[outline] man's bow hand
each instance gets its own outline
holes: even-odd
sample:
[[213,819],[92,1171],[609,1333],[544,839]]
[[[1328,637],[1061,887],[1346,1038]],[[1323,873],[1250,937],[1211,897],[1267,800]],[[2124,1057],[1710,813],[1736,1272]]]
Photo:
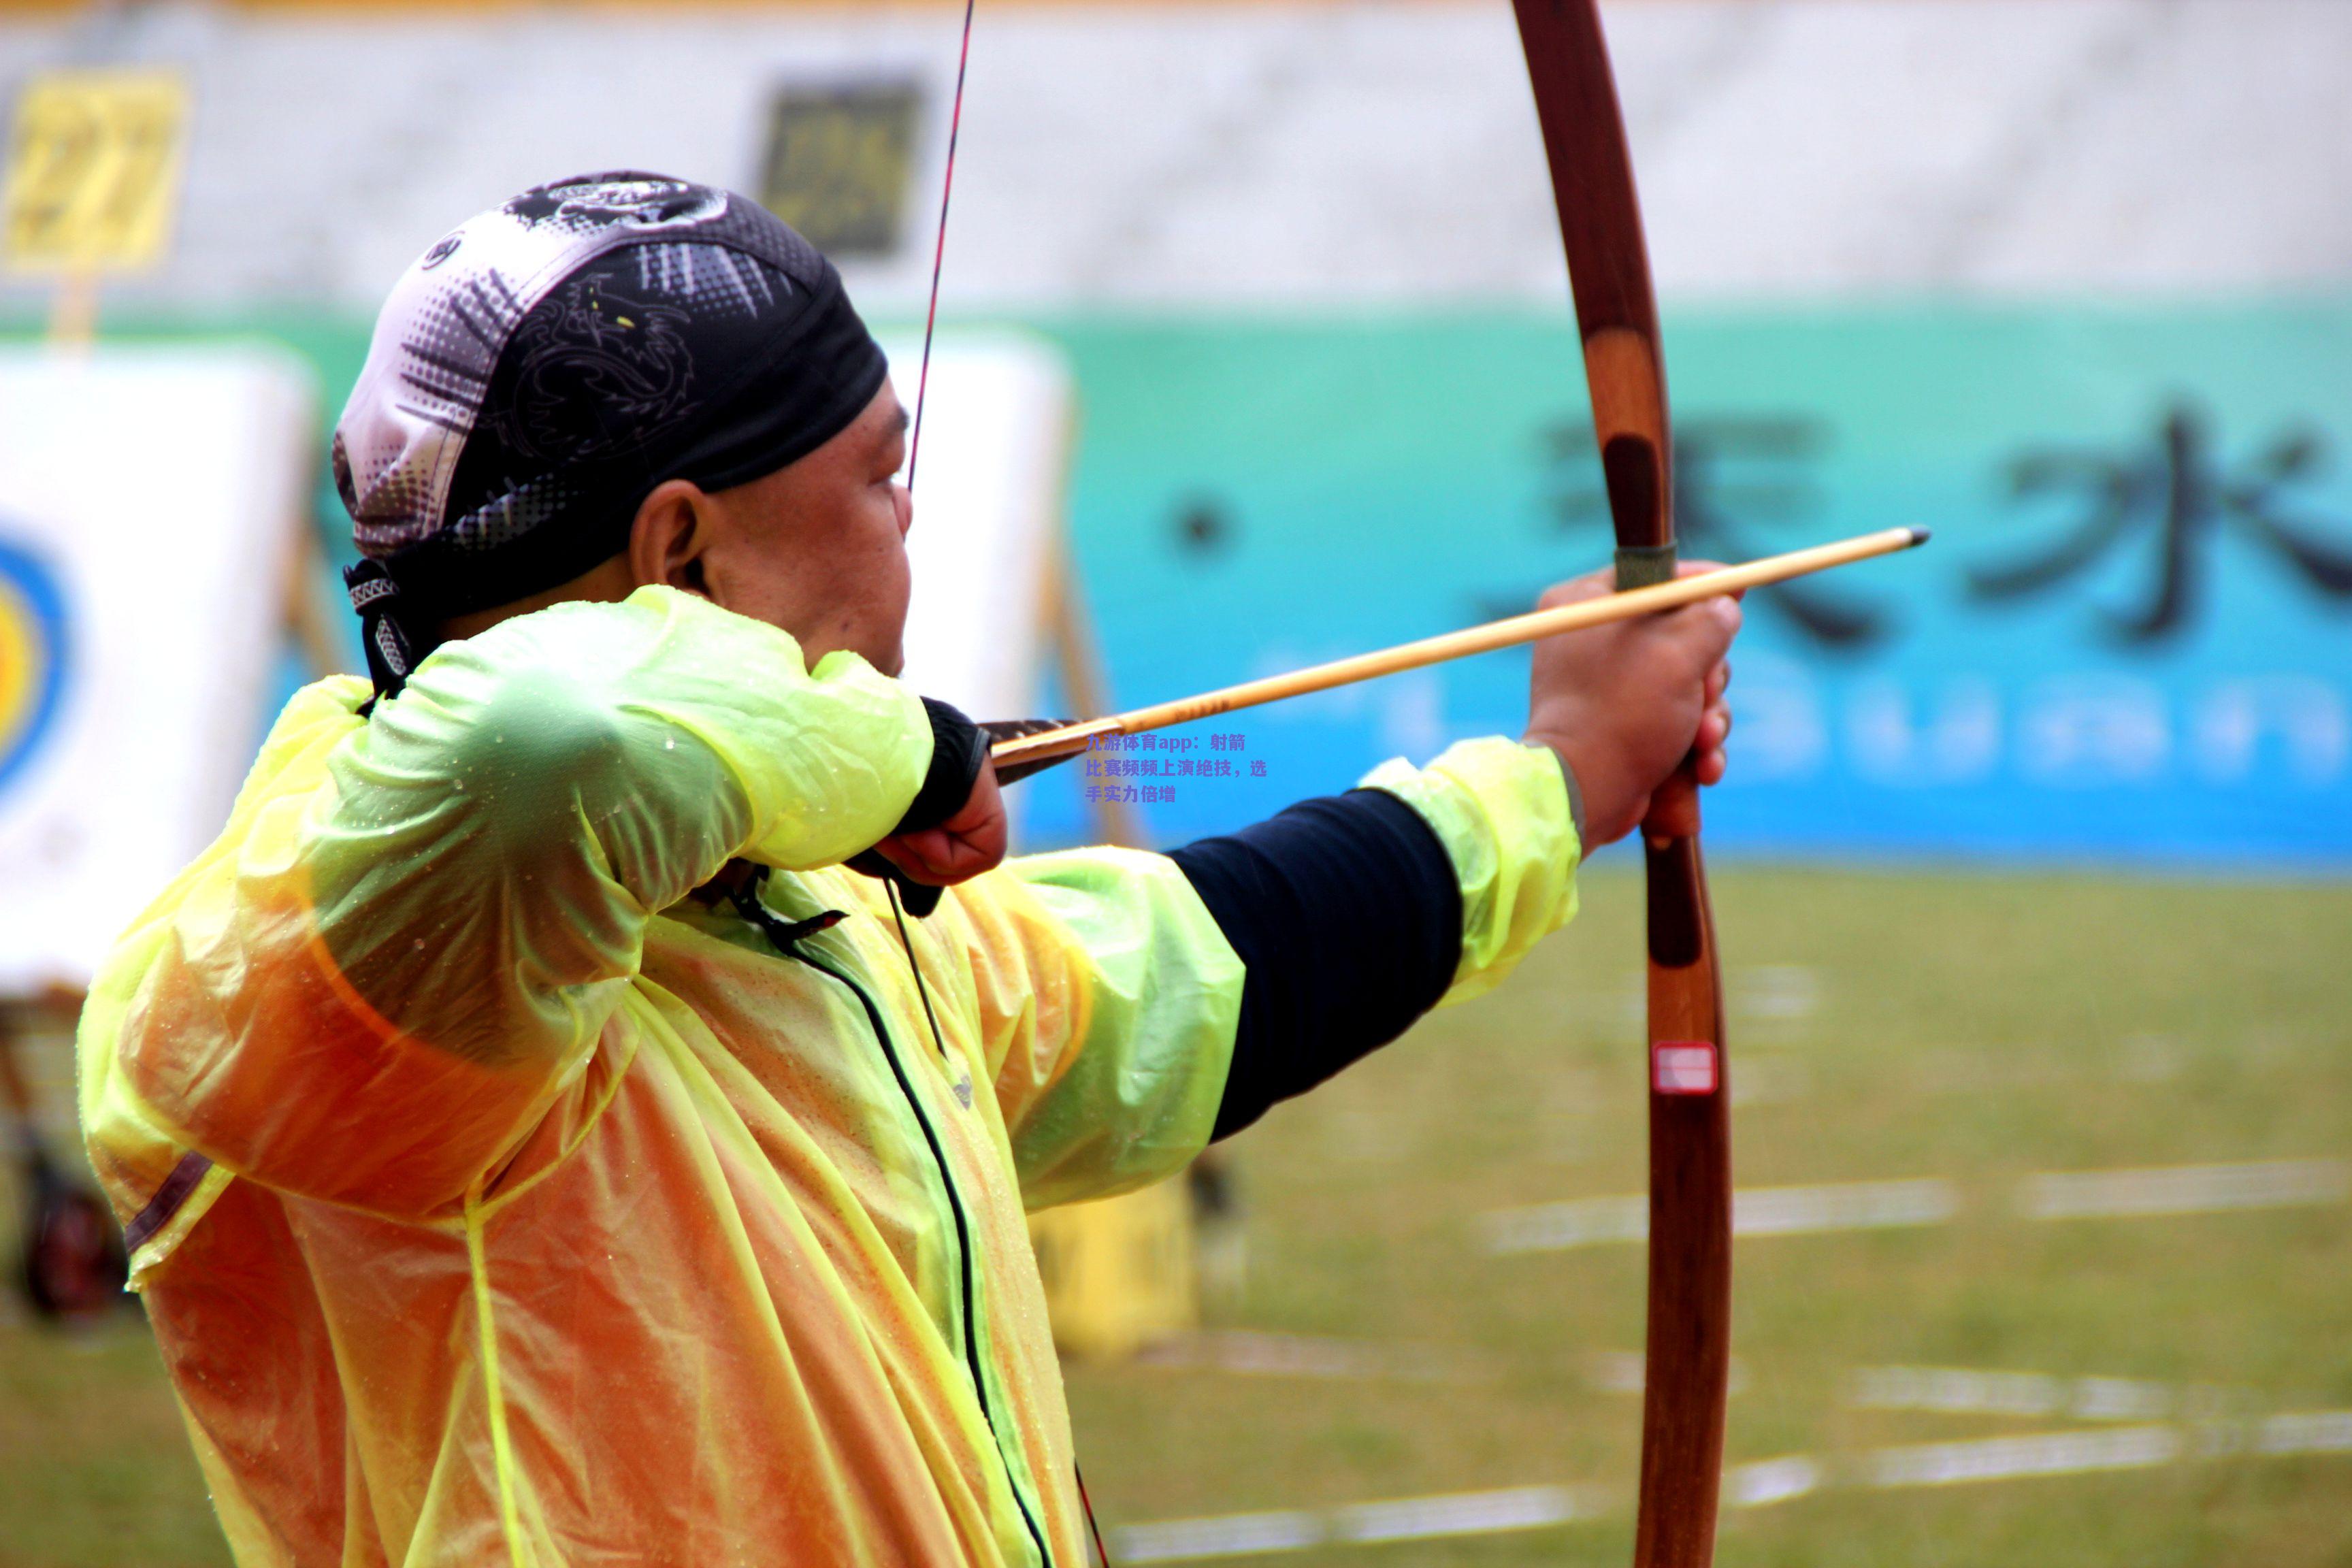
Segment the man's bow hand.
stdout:
[[[1712,784],[1723,778],[1731,716],[1725,698],[1730,672],[1726,656],[1742,621],[1738,598],[1727,595],[1657,615],[1553,637],[1535,644],[1528,743],[1550,745],[1570,767],[1582,794],[1586,850],[1624,837],[1644,821],[1654,795],[1687,758],[1700,784]],[[1605,596],[1613,589],[1613,574],[1607,569],[1553,586],[1539,601],[1543,608]],[[1679,576],[1718,568],[1714,562],[1684,562]]]

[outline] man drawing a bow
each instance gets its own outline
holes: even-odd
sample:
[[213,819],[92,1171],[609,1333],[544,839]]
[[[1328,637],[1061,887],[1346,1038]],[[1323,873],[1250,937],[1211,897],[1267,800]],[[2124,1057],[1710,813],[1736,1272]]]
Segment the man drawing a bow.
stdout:
[[[981,731],[894,680],[908,596],[903,413],[877,348],[824,258],[757,205],[710,187],[627,173],[536,188],[441,239],[397,283],[336,437],[336,467],[365,563],[352,574],[373,676],[311,685],[278,718],[222,837],[125,934],[92,992],[81,1038],[85,1126],[223,1522],[240,1563],[1082,1564],[1087,1561],[1069,1428],[1024,1212],[1147,1184],[1399,1034],[1429,1007],[1486,990],[1571,912],[1584,850],[1625,835],[1685,755],[1718,779],[1735,603],[1723,599],[1539,645],[1526,737],[1480,739],[1170,856],[1102,847],[1006,860],[1004,816]],[[844,866],[873,849],[914,880],[951,888],[929,919],[900,921],[884,883]],[[1605,593],[1599,576],[1553,589],[1551,601]]]

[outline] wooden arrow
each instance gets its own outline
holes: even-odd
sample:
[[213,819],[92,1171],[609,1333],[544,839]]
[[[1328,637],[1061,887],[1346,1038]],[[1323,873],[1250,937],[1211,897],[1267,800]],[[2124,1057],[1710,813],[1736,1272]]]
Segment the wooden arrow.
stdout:
[[991,752],[1000,782],[1008,783],[1098,745],[1104,737],[1141,733],[1579,630],[1666,611],[1706,599],[1913,548],[1929,538],[1927,529],[1894,528],[1601,597],[1522,615],[1098,719],[1046,728],[996,742]]

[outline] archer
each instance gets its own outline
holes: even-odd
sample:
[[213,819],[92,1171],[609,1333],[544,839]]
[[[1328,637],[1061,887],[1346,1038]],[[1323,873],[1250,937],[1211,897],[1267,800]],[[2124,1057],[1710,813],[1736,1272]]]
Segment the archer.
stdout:
[[[373,678],[322,680],[288,703],[221,837],[126,933],[93,987],[80,1039],[87,1132],[224,1526],[239,1563],[1083,1563],[1072,1441],[1024,1212],[1150,1184],[1398,1035],[1439,1002],[1486,991],[1572,911],[1582,854],[1630,832],[1686,754],[1706,784],[1723,775],[1730,598],[1554,638],[1538,647],[1526,735],[1468,740],[1425,766],[1386,763],[1357,790],[1164,856],[1109,848],[1006,859],[1006,822],[982,731],[896,681],[908,596],[906,414],[834,268],[777,218],[719,189],[629,173],[540,186],[445,237],[394,286],[334,440],[335,470],[364,562],[351,574]],[[929,919],[905,921],[889,885],[847,867],[871,850],[912,880],[951,889]],[[1553,588],[1547,604],[1602,595],[1598,576]]]

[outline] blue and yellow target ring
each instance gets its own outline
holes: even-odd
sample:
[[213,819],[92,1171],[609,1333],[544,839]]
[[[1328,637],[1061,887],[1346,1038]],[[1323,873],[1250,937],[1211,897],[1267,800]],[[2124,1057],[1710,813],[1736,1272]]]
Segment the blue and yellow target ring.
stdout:
[[0,540],[0,791],[4,791],[37,754],[58,718],[68,675],[69,649],[65,598],[56,575],[38,557]]

